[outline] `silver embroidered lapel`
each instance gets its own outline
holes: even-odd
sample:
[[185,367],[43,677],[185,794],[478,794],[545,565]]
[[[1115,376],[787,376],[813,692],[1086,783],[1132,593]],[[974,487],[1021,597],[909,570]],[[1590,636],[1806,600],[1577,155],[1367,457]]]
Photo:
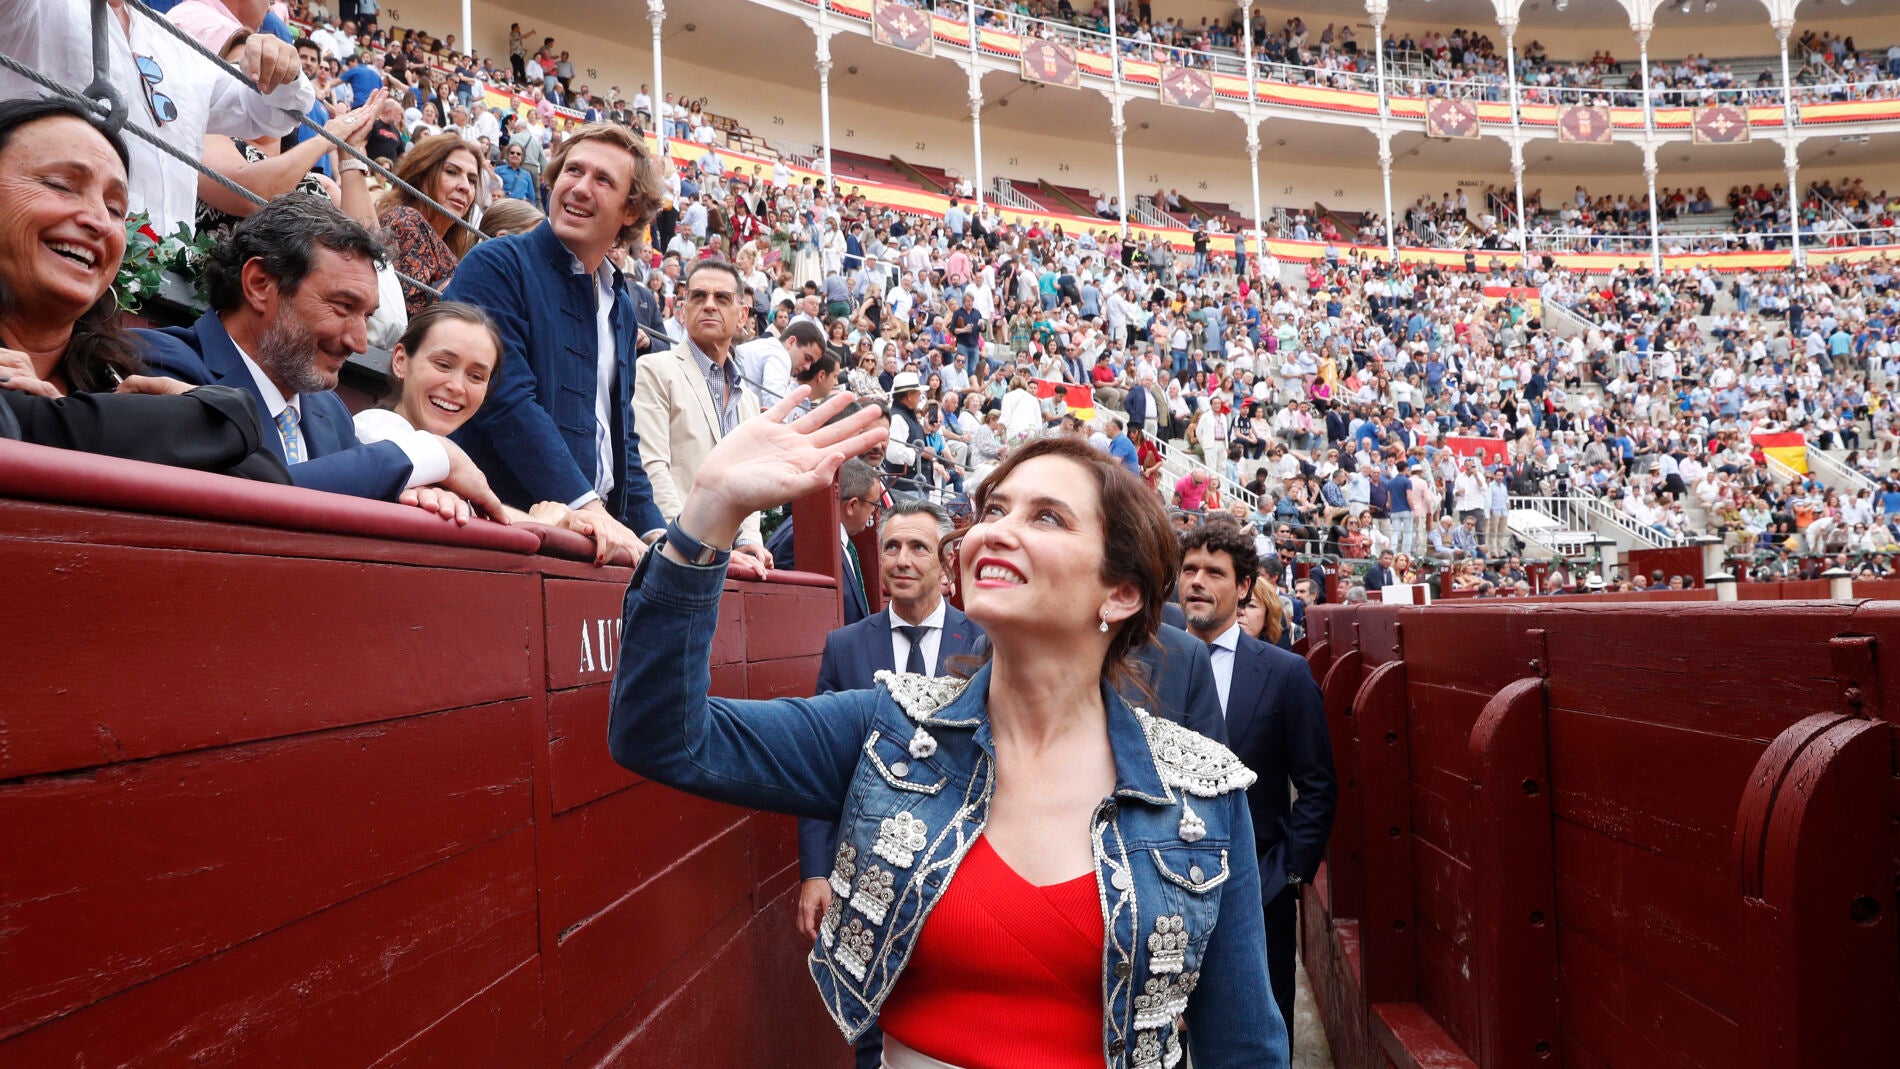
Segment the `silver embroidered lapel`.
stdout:
[[957,698],[968,685],[968,679],[951,676],[929,677],[918,674],[880,671],[874,674],[874,684],[885,686],[899,706],[909,718],[918,721],[927,721]]
[[1228,792],[1247,788],[1255,782],[1256,776],[1228,748],[1189,729],[1137,709],[1135,713],[1146,737],[1160,777],[1167,786],[1181,789],[1194,796],[1212,798]]

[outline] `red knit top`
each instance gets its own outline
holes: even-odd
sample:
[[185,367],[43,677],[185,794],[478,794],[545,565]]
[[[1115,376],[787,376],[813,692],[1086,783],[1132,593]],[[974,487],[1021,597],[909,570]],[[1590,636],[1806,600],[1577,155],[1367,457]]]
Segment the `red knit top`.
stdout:
[[1096,879],[1092,873],[1056,885],[1037,887],[1016,874],[980,836],[967,854],[924,925],[907,966],[880,1012],[879,1023],[884,1032],[919,1052],[966,1069],[1099,1069],[1103,1059],[1102,1022],[1103,923]]

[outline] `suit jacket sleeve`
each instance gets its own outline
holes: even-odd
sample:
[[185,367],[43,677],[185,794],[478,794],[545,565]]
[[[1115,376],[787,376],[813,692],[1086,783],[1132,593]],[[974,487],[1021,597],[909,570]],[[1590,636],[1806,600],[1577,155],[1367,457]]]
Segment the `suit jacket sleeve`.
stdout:
[[258,453],[261,440],[256,412],[245,393],[221,386],[204,386],[178,396],[97,394],[82,393],[62,398],[46,398],[10,390],[0,390],[0,401],[18,421],[23,441],[54,447],[199,470],[240,474],[265,481],[289,483],[289,474],[266,452],[257,464],[245,464]]
[[662,365],[672,360],[670,353],[656,353],[636,363],[632,403],[635,425],[643,429],[637,440],[639,466],[650,486],[652,502],[664,521],[677,517],[682,509],[685,491],[676,484],[671,436],[672,377]]
[[[374,499],[395,500],[405,488],[413,467],[406,453],[392,441],[364,446],[357,442],[346,418],[339,427],[340,447],[290,467],[289,480],[300,487]],[[142,358],[152,373],[202,386],[212,383],[212,375],[196,345],[199,336],[193,329],[177,328],[166,331],[138,331]],[[262,427],[264,412],[249,387],[241,388]]]
[[1320,688],[1303,664],[1289,664],[1280,692],[1282,730],[1289,777],[1298,792],[1288,819],[1286,869],[1309,883],[1315,876],[1333,824],[1337,798],[1337,786],[1324,705]]
[[[594,474],[582,471],[549,412],[537,400],[538,375],[532,362],[527,308],[529,297],[504,250],[476,247],[459,265],[444,294],[445,299],[469,302],[483,308],[494,320],[502,337],[504,354],[484,403],[457,436],[478,436],[487,440],[492,452],[528,492],[527,500],[507,502],[523,509],[545,499],[569,504],[595,491]],[[539,300],[558,299],[558,295],[541,295]]]

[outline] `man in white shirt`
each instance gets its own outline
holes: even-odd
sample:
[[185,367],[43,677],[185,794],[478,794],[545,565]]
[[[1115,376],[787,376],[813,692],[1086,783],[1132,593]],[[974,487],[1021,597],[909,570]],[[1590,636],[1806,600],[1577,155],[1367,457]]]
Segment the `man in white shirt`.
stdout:
[[1461,521],[1468,519],[1481,523],[1484,519],[1489,505],[1489,490],[1484,476],[1475,457],[1466,457],[1454,483],[1454,509]]
[[781,337],[764,336],[735,346],[739,368],[748,385],[760,393],[761,403],[768,407],[789,394],[797,384],[796,380],[825,350],[824,332],[815,324],[807,320],[789,323]]
[[[204,59],[171,32],[113,0],[107,7],[110,81],[125,101],[127,123],[197,157],[207,134],[225,134],[246,140],[287,134],[316,101],[293,46],[269,34],[251,34],[236,64],[257,83],[262,93],[246,88]],[[0,51],[43,75],[77,91],[93,82],[91,5],[83,0],[0,0]],[[141,138],[129,135],[129,210],[149,214],[155,231],[167,235],[196,218],[199,175],[194,168],[165,154]],[[42,96],[47,90],[15,73],[0,68],[0,99]]]

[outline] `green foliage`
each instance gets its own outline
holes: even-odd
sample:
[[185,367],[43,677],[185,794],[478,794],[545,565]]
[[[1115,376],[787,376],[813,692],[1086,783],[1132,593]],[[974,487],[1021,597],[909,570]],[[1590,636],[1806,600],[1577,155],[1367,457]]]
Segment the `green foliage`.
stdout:
[[159,238],[145,213],[136,213],[126,220],[126,249],[114,287],[115,296],[122,310],[136,314],[163,290],[165,275],[170,272],[190,283],[193,310],[200,312],[208,306],[203,284],[203,263],[217,236],[213,231],[197,235],[188,224],[181,223],[171,236]]

